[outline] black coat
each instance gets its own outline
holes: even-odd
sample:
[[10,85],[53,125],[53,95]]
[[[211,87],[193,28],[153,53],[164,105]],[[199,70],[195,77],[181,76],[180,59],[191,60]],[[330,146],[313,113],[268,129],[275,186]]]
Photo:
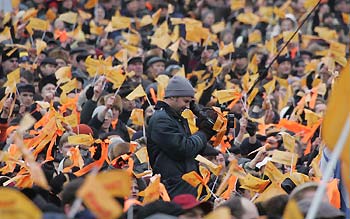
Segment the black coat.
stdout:
[[157,174],[161,174],[161,179],[167,190],[171,198],[179,194],[189,193],[197,196],[196,188],[194,188],[189,184],[181,179],[182,175],[192,171],[198,171],[198,162],[194,159],[206,146],[207,142],[207,138],[203,131],[199,131],[192,135],[191,134],[188,125],[187,120],[180,116],[165,103],[161,101],[158,101],[155,112],[151,118],[149,124],[147,131],[147,147],[150,163],[154,173]]

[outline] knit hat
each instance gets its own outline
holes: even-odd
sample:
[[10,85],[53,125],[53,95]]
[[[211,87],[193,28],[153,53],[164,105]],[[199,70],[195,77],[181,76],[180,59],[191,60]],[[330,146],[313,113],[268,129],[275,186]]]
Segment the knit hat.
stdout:
[[19,57],[19,53],[17,48],[14,52],[11,51],[15,48],[10,48],[12,47],[5,49],[2,53],[2,62],[4,62],[12,58],[16,58],[18,59]]
[[174,76],[174,77],[170,79],[167,87],[165,90],[165,98],[172,97],[194,97],[194,90],[192,86],[189,81],[185,78],[181,76]]
[[33,85],[29,84],[21,84],[17,85],[19,93],[25,92],[29,92],[34,94],[35,93],[35,89]]
[[44,86],[46,86],[48,84],[54,84],[52,85],[56,86],[57,80],[55,76],[56,75],[51,75],[44,77],[40,80],[38,85],[39,87],[39,89],[40,93]]

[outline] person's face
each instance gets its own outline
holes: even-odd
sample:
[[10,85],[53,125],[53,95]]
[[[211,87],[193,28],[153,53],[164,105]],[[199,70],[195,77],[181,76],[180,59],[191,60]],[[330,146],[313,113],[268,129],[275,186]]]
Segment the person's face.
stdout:
[[122,100],[123,106],[123,111],[132,111],[132,108],[133,110],[136,106],[136,104],[135,100],[130,100],[132,101],[125,99],[127,98],[123,98]]
[[289,61],[285,61],[281,63],[280,63],[278,67],[278,72],[282,78],[287,78],[291,71],[292,67],[291,63]]
[[33,93],[29,92],[21,92],[20,95],[20,99],[22,103],[23,104],[27,107],[31,105],[32,103],[33,105]]
[[281,23],[281,28],[282,32],[287,31],[292,31],[293,29],[293,22],[289,19],[284,19]]
[[12,58],[3,62],[2,63],[3,70],[5,74],[7,74],[13,71],[18,68],[18,59],[16,58]]
[[241,218],[244,219],[257,219],[259,218],[259,214],[258,211],[256,207],[252,202],[247,199],[243,199],[245,198],[241,199],[242,206],[244,206],[244,213]]
[[142,75],[143,71],[143,66],[142,62],[134,62],[136,63],[132,63],[128,65],[128,72],[134,71],[135,72],[135,76],[140,77]]
[[64,8],[71,9],[73,5],[73,1],[71,0],[64,0],[66,1],[62,1],[64,2],[62,3]]
[[186,109],[189,109],[190,102],[191,102],[193,98],[191,97],[173,97],[173,103],[171,107],[177,112],[180,114]]
[[68,64],[62,59],[58,58],[56,59],[57,67],[57,68],[64,67]]
[[110,113],[106,113],[104,121],[101,127],[104,129],[108,129],[110,127],[112,120],[112,115]]
[[238,101],[232,108],[230,112],[238,114],[241,114],[242,112],[243,105],[241,101]]
[[67,141],[66,143],[64,143],[61,149],[61,153],[62,153],[64,157],[66,157],[69,150],[75,146],[71,144],[70,145]]
[[153,70],[154,71],[151,71],[155,73],[155,77],[157,77],[160,73],[164,72],[165,68],[165,64],[162,62],[157,62],[151,65],[153,66],[151,67]]
[[210,25],[214,24],[215,20],[214,14],[210,13],[204,18],[203,23],[207,26],[212,26]]
[[200,219],[204,217],[204,213],[203,210],[197,207],[197,208],[192,209],[187,211],[183,214],[179,216],[179,219]]
[[320,103],[316,105],[315,108],[315,113],[319,114],[324,115],[325,111],[326,111],[327,107],[325,104],[321,103]]
[[44,76],[48,76],[55,73],[56,69],[56,65],[49,64],[45,64],[45,65],[40,67],[41,71]]
[[219,165],[221,165],[224,169],[226,166],[225,159],[223,155],[224,154],[218,154],[216,157],[216,164]]
[[132,14],[136,14],[136,13],[139,8],[139,2],[135,0],[132,0],[131,2],[127,4],[127,10]]
[[51,84],[48,84],[44,86],[41,91],[41,96],[43,97],[44,101],[48,102],[52,102],[50,101],[53,100],[55,92],[55,85]]
[[244,57],[242,58],[238,58],[235,60],[235,64],[237,69],[244,69],[248,64],[248,59]]
[[130,199],[131,198],[137,198],[138,196],[139,191],[139,187],[136,181],[137,180],[133,180],[131,191]]
[[304,74],[305,67],[305,63],[299,63],[298,66],[294,66],[294,67],[295,72],[296,70],[297,76],[303,76]]

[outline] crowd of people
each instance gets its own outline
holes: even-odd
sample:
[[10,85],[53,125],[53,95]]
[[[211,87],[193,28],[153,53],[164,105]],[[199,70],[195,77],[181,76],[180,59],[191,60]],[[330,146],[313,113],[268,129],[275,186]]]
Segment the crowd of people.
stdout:
[[[349,145],[346,145],[334,168],[331,179],[322,178],[330,162],[334,145],[328,138],[330,132],[341,133],[340,112],[348,111],[346,92],[333,92],[342,78],[349,78],[350,0],[177,0],[25,0],[19,1],[2,0],[0,4],[0,149],[0,218],[215,218],[304,218],[308,214],[317,190],[323,182],[328,187],[313,218],[350,218],[349,203]],[[339,101],[339,111],[332,107],[336,127],[327,127],[331,110],[326,111],[330,99]]]

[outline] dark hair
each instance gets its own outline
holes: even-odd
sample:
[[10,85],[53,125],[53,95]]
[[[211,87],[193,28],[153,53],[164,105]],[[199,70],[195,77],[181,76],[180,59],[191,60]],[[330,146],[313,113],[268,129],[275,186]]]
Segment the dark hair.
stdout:
[[228,200],[221,205],[219,206],[222,207],[228,207],[230,209],[231,215],[232,216],[239,219],[245,212],[243,205],[242,206],[241,198],[237,197],[233,197]]
[[288,195],[279,195],[274,197],[273,197],[265,202],[263,205],[266,212],[267,216],[272,217],[282,217],[284,210],[288,201]]
[[73,204],[74,201],[76,197],[76,193],[79,188],[83,185],[84,179],[82,178],[77,178],[75,179],[67,184],[68,185],[64,186],[62,194],[62,200],[61,202],[63,207],[65,204],[69,204],[69,205]]

